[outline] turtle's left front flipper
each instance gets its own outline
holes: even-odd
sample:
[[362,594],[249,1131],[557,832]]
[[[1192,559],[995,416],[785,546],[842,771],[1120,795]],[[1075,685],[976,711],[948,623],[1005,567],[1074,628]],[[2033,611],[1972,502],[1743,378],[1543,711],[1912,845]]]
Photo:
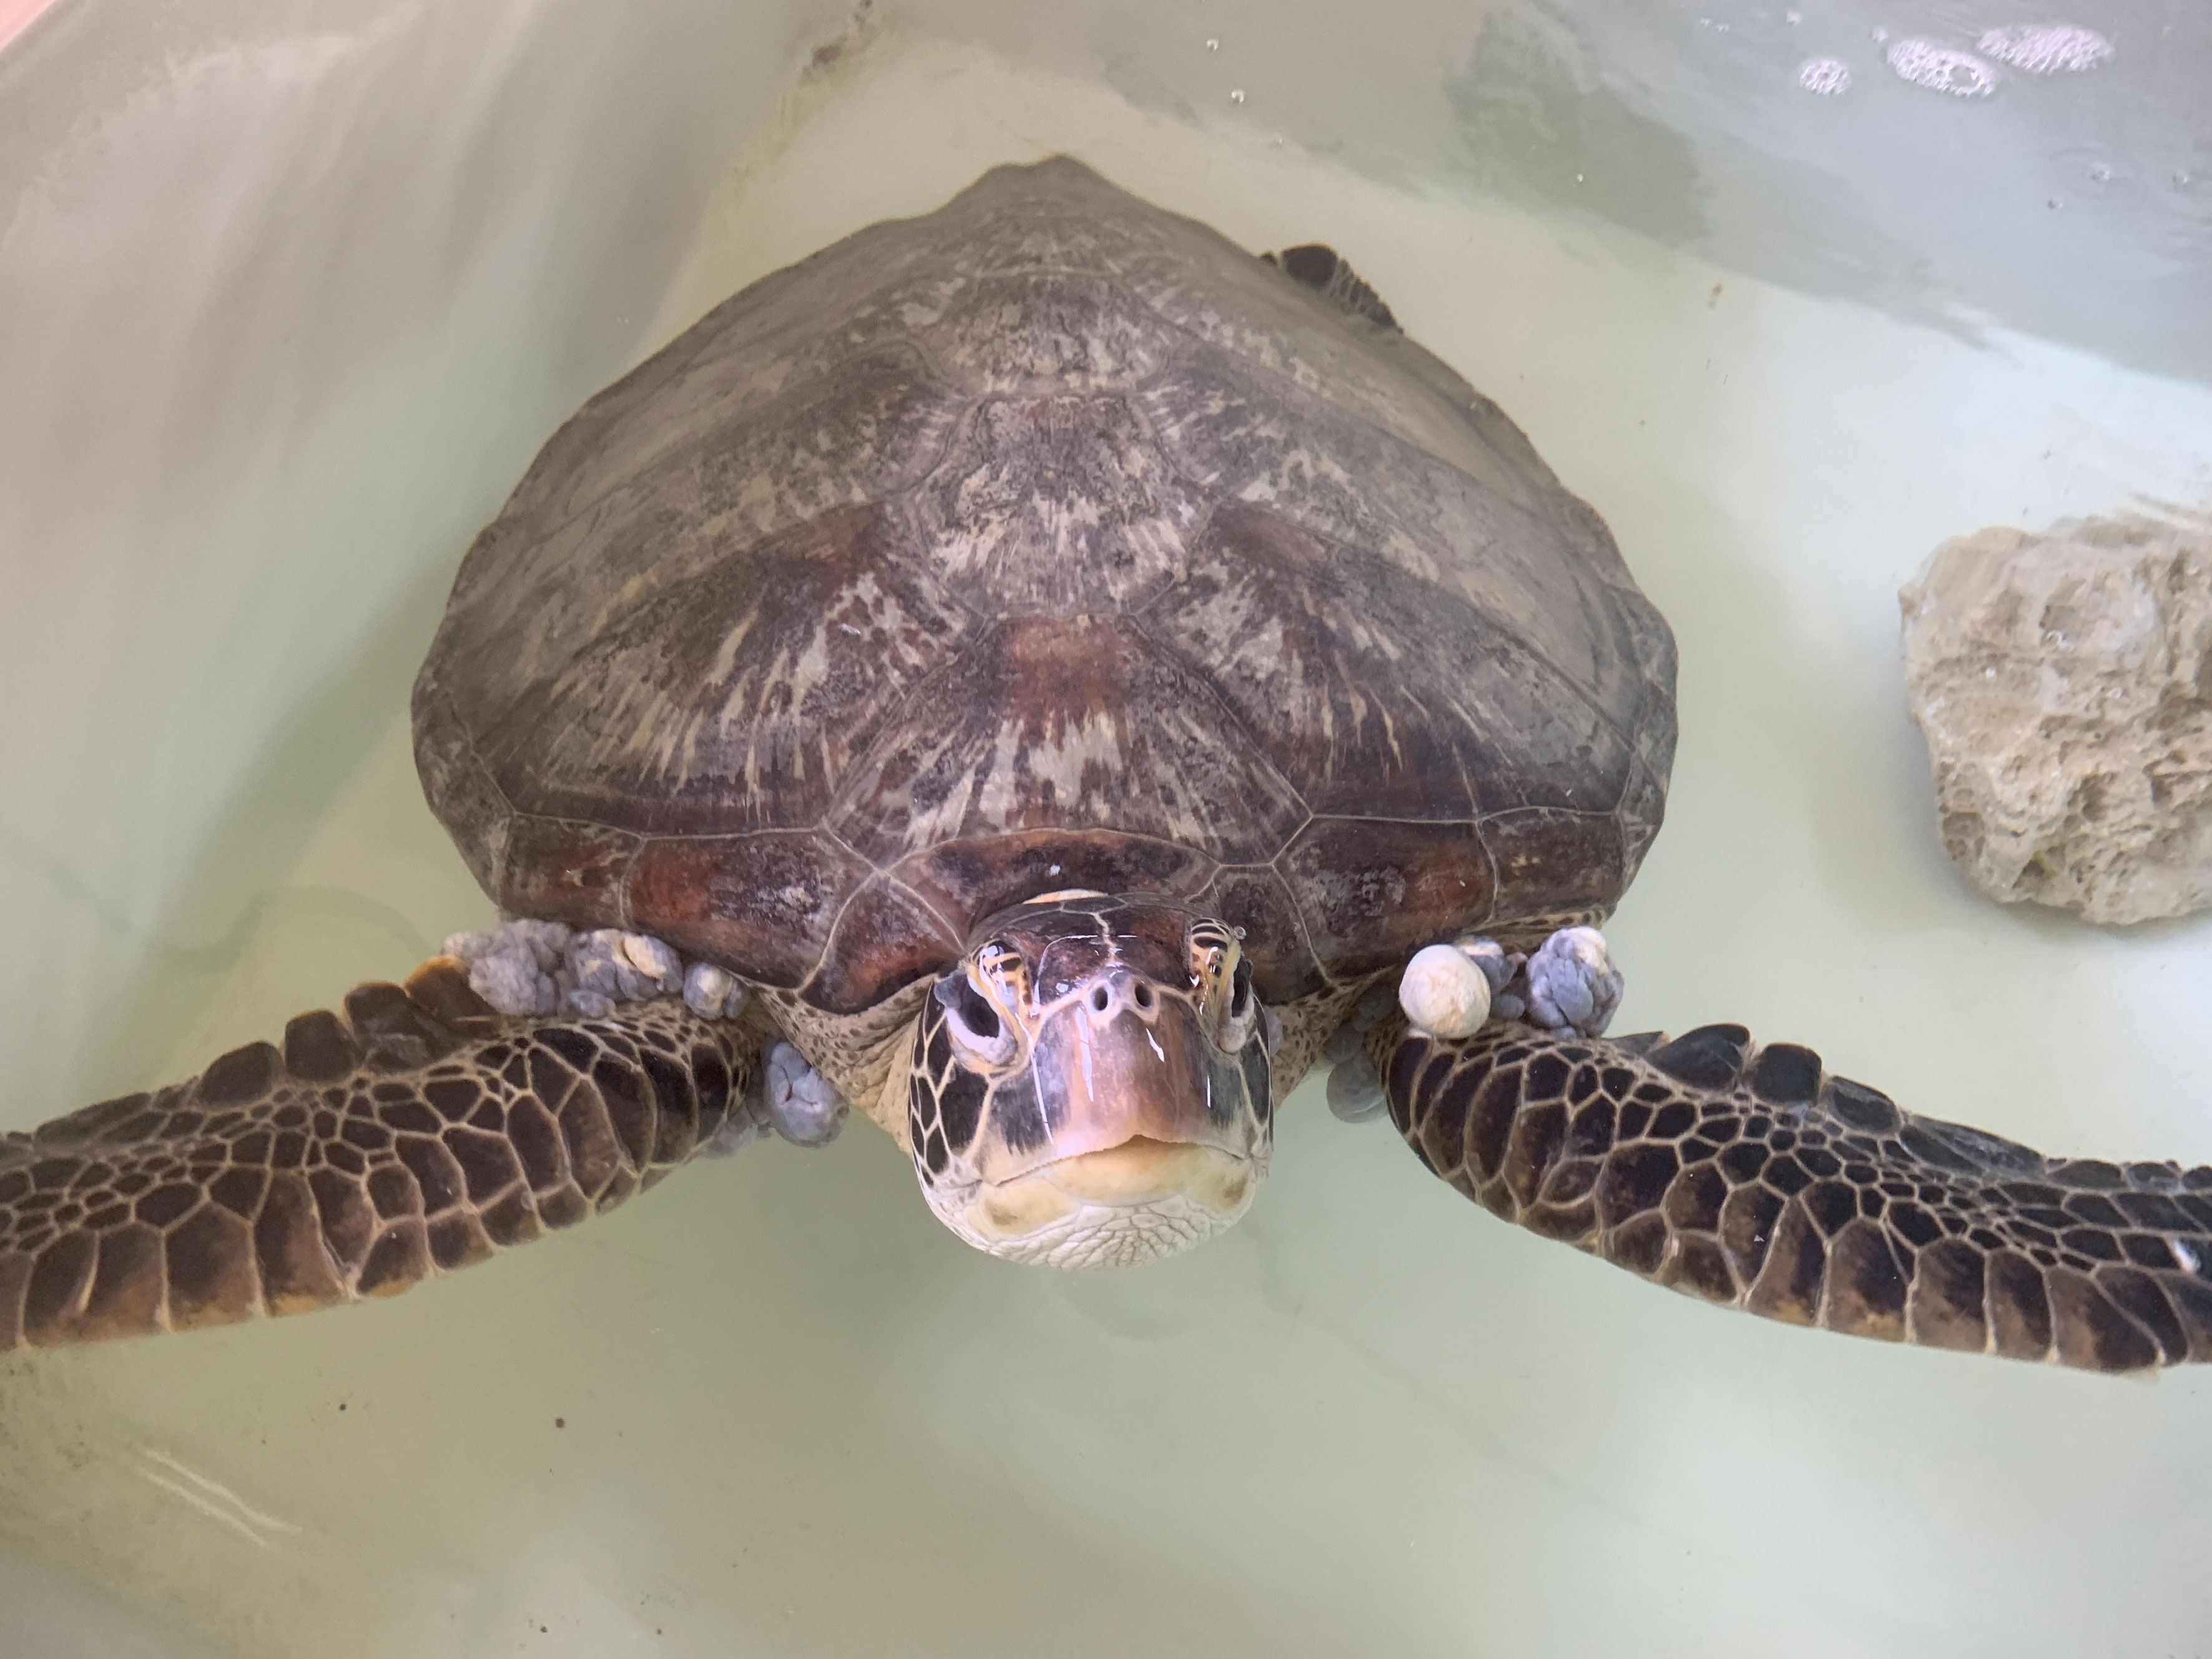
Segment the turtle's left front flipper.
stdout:
[[2212,1167],[2054,1159],[1972,1128],[1905,1113],[1880,1092],[1826,1073],[1816,1054],[1792,1044],[1753,1045],[1741,1026],[1706,1026],[1679,1038],[1589,1039],[1499,1022],[1464,1040],[1443,1041],[1403,1028],[1381,1059],[1393,1121],[1431,1170],[1498,1215],[1679,1290],[1771,1317],[1851,1334],[2122,1372],[2212,1356]]
[[0,1351],[222,1323],[390,1294],[605,1210],[662,1178],[739,1113],[760,1060],[763,1030],[746,1020],[704,1020],[672,996],[629,1006],[610,1018],[501,1016],[471,992],[462,964],[442,957],[423,965],[406,983],[357,985],[339,1012],[308,1012],[289,1022],[282,1047],[257,1042],[223,1056],[192,1081],[88,1107],[24,1133],[0,1135]]

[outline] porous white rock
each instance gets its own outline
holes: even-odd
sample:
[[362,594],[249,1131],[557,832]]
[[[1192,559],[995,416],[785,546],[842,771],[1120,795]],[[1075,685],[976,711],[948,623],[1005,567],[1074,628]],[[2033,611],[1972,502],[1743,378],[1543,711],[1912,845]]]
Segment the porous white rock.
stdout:
[[1902,593],[1905,665],[1912,711],[1929,744],[1945,848],[1978,889],[2001,902],[2030,901],[2074,910],[2094,922],[2128,923],[2185,914],[2212,904],[2212,529],[2126,518],[2062,525],[2045,536],[1995,527],[1945,543]]
[[517,919],[503,922],[498,936],[502,940],[518,941],[528,948],[540,971],[550,972],[558,968],[575,936],[574,931],[562,922],[526,919]]

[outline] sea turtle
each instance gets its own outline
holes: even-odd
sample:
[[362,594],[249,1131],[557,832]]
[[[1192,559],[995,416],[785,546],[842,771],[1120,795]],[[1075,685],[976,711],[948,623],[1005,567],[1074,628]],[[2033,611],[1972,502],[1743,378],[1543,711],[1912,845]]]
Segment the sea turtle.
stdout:
[[1234,1221],[1267,1168],[1277,1103],[1322,1059],[1342,1115],[1382,1103],[1425,1166],[1495,1212],[1696,1296],[1835,1330],[2117,1370],[2212,1356],[2212,1169],[2051,1160],[2003,1139],[1908,1114],[1791,1044],[1754,1045],[1740,1026],[1605,1041],[1620,984],[1596,933],[1658,830],[1674,742],[1674,644],[1595,513],[1563,488],[1505,416],[1401,332],[1376,295],[1324,246],[1261,258],[1059,159],[994,170],[932,215],[874,226],[744,289],[588,404],[551,439],[464,562],[413,698],[416,749],[427,796],[509,926],[456,940],[402,986],[368,984],[176,1086],[93,1106],[0,1142],[0,1348],[186,1328],[383,1295],[613,1206],[692,1156],[775,1129],[818,1144],[851,1101],[909,1151],[930,1207],[965,1239],[1000,1255],[1072,1267],[1167,1256]]

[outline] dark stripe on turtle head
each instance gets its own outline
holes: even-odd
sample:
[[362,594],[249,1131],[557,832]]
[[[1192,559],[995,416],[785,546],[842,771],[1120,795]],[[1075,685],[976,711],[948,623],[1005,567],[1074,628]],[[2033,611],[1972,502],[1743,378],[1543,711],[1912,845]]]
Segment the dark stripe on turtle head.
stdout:
[[984,1077],[963,1066],[954,1066],[945,1080],[939,1097],[940,1121],[946,1142],[955,1153],[965,1153],[975,1139],[988,1088]]
[[[990,1091],[991,1119],[1000,1136],[1010,1151],[1021,1155],[1044,1147],[1050,1138],[1048,1108],[1041,1103],[1036,1079],[1031,1070],[1026,1067],[1000,1079]],[[1066,1115],[1063,1101],[1060,1116]]]
[[1246,1044],[1235,1059],[1242,1069],[1243,1085],[1255,1115],[1263,1127],[1270,1123],[1272,1113],[1270,1065],[1265,1042],[1256,1037]]

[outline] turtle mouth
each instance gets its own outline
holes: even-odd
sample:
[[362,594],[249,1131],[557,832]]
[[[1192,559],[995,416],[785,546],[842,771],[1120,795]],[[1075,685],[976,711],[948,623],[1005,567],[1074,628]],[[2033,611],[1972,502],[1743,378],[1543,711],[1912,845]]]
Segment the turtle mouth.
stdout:
[[1115,1147],[1073,1155],[1046,1165],[1036,1173],[1055,1188],[1083,1201],[1137,1206],[1156,1203],[1179,1191],[1224,1212],[1241,1213],[1249,1201],[1255,1176],[1250,1158],[1214,1146],[1194,1143],[1171,1143],[1138,1134]]
[[984,1182],[941,1205],[931,1195],[941,1218],[970,1244],[1003,1259],[1065,1267],[1125,1266],[1176,1255],[1232,1225],[1249,1208],[1265,1170],[1255,1158],[1216,1146],[1136,1135],[1112,1147],[1070,1155],[1000,1182]]

